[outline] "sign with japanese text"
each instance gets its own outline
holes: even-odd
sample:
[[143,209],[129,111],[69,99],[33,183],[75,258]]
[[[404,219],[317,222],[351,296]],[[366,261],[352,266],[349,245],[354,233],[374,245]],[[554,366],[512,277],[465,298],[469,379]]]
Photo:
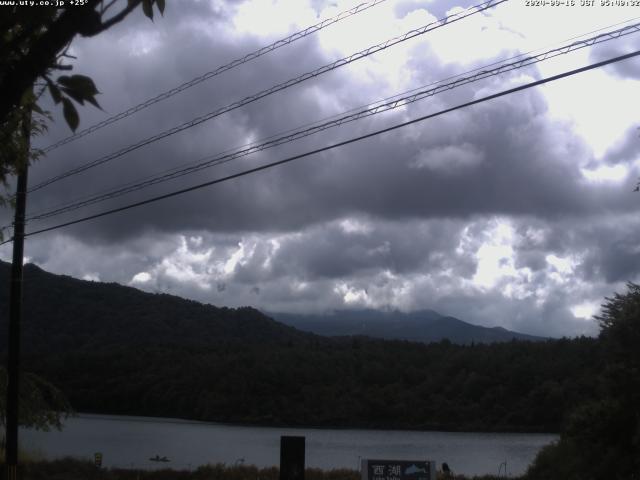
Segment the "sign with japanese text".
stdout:
[[388,460],[376,460],[362,459],[362,480],[435,480],[435,462],[431,461]]

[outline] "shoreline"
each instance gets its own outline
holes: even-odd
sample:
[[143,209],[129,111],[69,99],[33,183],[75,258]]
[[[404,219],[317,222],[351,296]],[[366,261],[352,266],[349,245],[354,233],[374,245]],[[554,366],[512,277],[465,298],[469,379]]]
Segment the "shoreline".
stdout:
[[[153,417],[110,415],[81,412],[78,416],[67,420],[62,431],[40,432],[23,430],[23,446],[34,452],[34,458],[60,459],[70,455],[91,460],[95,451],[104,454],[104,467],[150,470],[159,468],[190,469],[200,465],[223,463],[231,465],[242,457],[248,465],[267,468],[278,464],[280,437],[284,435],[304,436],[307,440],[307,467],[322,469],[357,469],[359,458],[396,458],[413,459],[428,458],[437,461],[445,461],[457,471],[468,476],[495,473],[502,461],[508,460],[510,472],[517,475],[524,473],[533,460],[537,452],[559,439],[554,435],[519,433],[475,433],[415,431],[305,429],[301,428],[253,427]],[[172,463],[161,465],[148,460],[156,454],[170,458]]]
[[403,432],[450,433],[495,434],[516,435],[520,434],[535,435],[551,435],[558,436],[560,432],[537,429],[496,429],[490,430],[465,427],[455,428],[438,428],[437,426],[422,428],[395,427],[367,426],[307,425],[298,425],[271,423],[239,422],[221,422],[171,417],[161,417],[141,415],[114,414],[98,412],[78,412],[68,418],[84,418],[102,419],[111,421],[121,418],[122,420],[147,423],[192,424],[218,426],[275,429],[308,430],[371,431],[390,432],[388,431]]

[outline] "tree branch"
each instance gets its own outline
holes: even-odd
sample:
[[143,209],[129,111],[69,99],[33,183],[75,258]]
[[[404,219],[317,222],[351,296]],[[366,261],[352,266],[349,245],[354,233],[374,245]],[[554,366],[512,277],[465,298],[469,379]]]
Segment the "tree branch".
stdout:
[[118,0],[111,0],[105,7],[104,2],[103,0],[101,8],[101,13],[102,15],[114,5]]
[[142,0],[130,0],[126,8],[113,17],[103,23],[96,9],[102,0],[89,0],[82,8],[70,7],[60,14],[41,36],[34,43],[29,50],[7,66],[6,70],[7,74],[0,76],[0,104],[0,125],[4,123],[11,111],[18,106],[23,93],[32,86],[38,77],[45,75],[48,69],[55,65],[58,53],[79,33],[85,36],[93,36],[107,29],[123,20],[128,14],[140,4]]
[[[107,21],[103,21],[93,29],[89,31],[81,33],[86,37],[91,37],[96,35],[106,30],[116,24],[120,22],[140,4],[143,0],[131,0],[126,7],[117,14],[112,17]],[[112,2],[109,6],[111,6]]]
[[50,67],[51,69],[62,70],[72,70],[74,66],[70,65],[63,65],[57,64]]

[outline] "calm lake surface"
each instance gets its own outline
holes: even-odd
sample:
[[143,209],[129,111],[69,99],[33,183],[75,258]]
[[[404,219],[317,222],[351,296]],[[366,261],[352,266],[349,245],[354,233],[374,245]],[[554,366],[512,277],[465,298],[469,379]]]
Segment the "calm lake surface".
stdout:
[[[439,468],[441,462],[447,462],[455,472],[470,475],[497,474],[500,464],[506,461],[508,475],[522,474],[541,448],[555,440],[558,436],[549,434],[516,434],[351,430],[245,427],[159,418],[112,416],[82,414],[66,421],[63,431],[43,432],[24,430],[20,432],[20,447],[49,459],[67,456],[82,457],[93,460],[94,453],[102,452],[104,467],[193,469],[200,465],[219,462],[229,464],[240,462],[261,466],[273,466],[279,464],[279,444],[281,435],[300,435],[306,437],[306,466],[324,469],[341,468],[358,469],[360,458],[436,460]],[[157,455],[171,459],[167,464],[148,460]]]

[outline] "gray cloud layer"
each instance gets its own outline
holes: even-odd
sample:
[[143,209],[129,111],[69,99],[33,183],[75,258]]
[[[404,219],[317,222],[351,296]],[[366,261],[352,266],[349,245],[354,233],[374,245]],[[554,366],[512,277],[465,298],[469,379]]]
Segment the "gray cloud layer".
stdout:
[[[595,324],[571,314],[577,305],[598,303],[628,280],[637,280],[640,256],[636,243],[640,227],[635,217],[638,199],[629,192],[637,171],[638,138],[631,133],[604,158],[607,162],[628,167],[627,183],[587,182],[580,169],[599,165],[586,140],[577,135],[569,122],[554,117],[541,90],[528,90],[233,182],[30,239],[26,254],[46,269],[82,277],[127,283],[150,290],[166,291],[217,304],[252,304],[272,310],[318,311],[342,307],[429,308],[487,325],[498,325],[544,335],[595,333]],[[264,37],[234,33],[231,21],[237,1],[216,8],[207,2],[193,2],[152,24],[139,14],[98,38],[74,44],[78,71],[95,77],[102,93],[100,101],[109,115],[266,44]],[[29,204],[34,211],[163,170],[380,99],[394,90],[386,79],[365,77],[355,66],[341,69],[142,149],[102,167],[33,194]],[[314,36],[201,85],[126,120],[59,149],[33,168],[31,184],[336,59]],[[247,158],[123,198],[108,205],[116,206],[359,135],[486,95],[522,81],[516,74],[462,88],[414,105]],[[412,44],[405,74],[417,85],[444,78],[465,67],[441,61],[424,38]],[[44,145],[68,134],[60,119],[40,142]],[[421,2],[398,2],[394,12],[399,18],[424,6]],[[82,110],[83,127],[106,116],[101,111]],[[482,281],[489,258],[500,273]],[[637,78],[632,68],[614,71],[626,78]],[[82,214],[101,211],[106,205],[83,210]],[[80,211],[59,220],[75,218]]]

